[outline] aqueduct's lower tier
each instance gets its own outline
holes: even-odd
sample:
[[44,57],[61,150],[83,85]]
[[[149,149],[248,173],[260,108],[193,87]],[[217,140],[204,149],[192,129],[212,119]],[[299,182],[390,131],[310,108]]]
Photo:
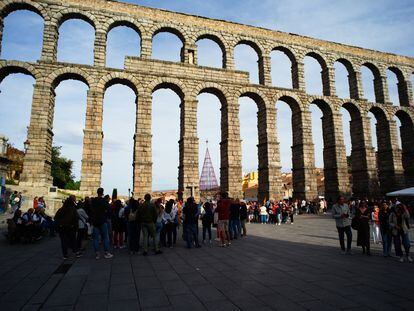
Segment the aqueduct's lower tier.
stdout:
[[[51,171],[51,153],[53,138],[53,126],[55,89],[63,80],[74,79],[82,81],[89,86],[83,144],[81,188],[85,195],[94,193],[101,183],[103,133],[102,128],[103,102],[105,90],[112,85],[120,83],[131,87],[136,95],[136,124],[133,155],[133,187],[135,195],[139,197],[152,190],[152,135],[151,131],[152,113],[152,93],[161,88],[172,88],[181,98],[181,119],[180,124],[178,189],[187,197],[190,193],[190,189],[199,184],[198,161],[197,112],[197,96],[201,93],[212,93],[221,100],[221,155],[220,182],[222,190],[234,197],[240,197],[242,193],[241,141],[239,122],[239,98],[245,96],[254,100],[257,106],[259,177],[259,200],[266,198],[281,198],[281,181],[280,154],[276,128],[276,102],[280,100],[286,102],[292,110],[292,153],[294,198],[314,199],[317,195],[314,153],[312,138],[310,104],[316,104],[323,112],[322,120],[324,147],[325,196],[332,199],[340,194],[353,194],[359,197],[376,197],[393,190],[406,186],[414,186],[414,107],[396,107],[389,104],[370,103],[364,100],[343,99],[333,96],[311,96],[300,90],[285,89],[250,84],[248,74],[238,71],[198,67],[190,64],[181,64],[127,57],[124,70],[42,61],[35,63],[0,60],[0,81],[11,73],[27,73],[35,78],[31,117],[28,134],[29,146],[24,162],[24,169],[21,184],[28,187],[46,188],[52,184]],[[343,134],[341,107],[347,109],[351,116],[352,167],[353,189],[349,187],[348,169]],[[377,120],[378,152],[372,146],[368,112],[372,112]],[[397,126],[393,116],[400,118],[402,150],[397,145]]]

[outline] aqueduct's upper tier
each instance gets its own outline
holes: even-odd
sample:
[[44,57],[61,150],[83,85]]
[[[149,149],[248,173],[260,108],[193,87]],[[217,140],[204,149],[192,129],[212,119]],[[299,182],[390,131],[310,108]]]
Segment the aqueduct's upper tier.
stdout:
[[[151,95],[154,90],[164,87],[172,88],[181,98],[181,129],[180,140],[179,191],[186,192],[198,184],[198,152],[197,121],[197,95],[205,91],[217,95],[221,102],[221,188],[234,196],[241,195],[241,146],[238,113],[238,97],[245,96],[252,98],[258,105],[259,198],[280,197],[281,181],[279,148],[276,132],[276,100],[283,100],[291,107],[293,132],[292,153],[294,195],[299,198],[314,198],[316,194],[315,167],[309,108],[310,103],[318,105],[323,112],[324,168],[326,191],[330,198],[349,191],[348,170],[339,109],[343,107],[350,112],[351,120],[353,193],[362,196],[374,196],[405,185],[414,185],[414,108],[411,76],[414,72],[414,59],[311,38],[234,23],[105,0],[0,0],[0,42],[2,37],[4,18],[13,11],[25,9],[38,13],[44,20],[43,45],[40,61],[34,63],[0,60],[0,81],[9,74],[19,72],[30,74],[36,79],[28,137],[30,146],[25,157],[23,182],[34,187],[51,184],[50,172],[55,92],[56,86],[65,79],[76,79],[85,82],[89,87],[84,135],[81,186],[85,193],[91,193],[100,185],[102,164],[102,114],[104,92],[110,86],[117,83],[127,84],[137,95],[136,131],[134,137],[134,191],[139,196],[151,190],[152,168],[151,129]],[[82,19],[95,28],[94,66],[57,62],[57,49],[60,26],[69,19]],[[108,32],[116,26],[127,26],[134,29],[141,37],[141,57],[126,57],[124,70],[106,67],[106,46]],[[154,36],[161,32],[171,32],[182,40],[181,63],[152,60],[152,43]],[[234,49],[238,44],[248,44],[258,55],[259,85],[251,85],[247,73],[235,70]],[[292,89],[272,87],[270,53],[275,50],[284,52],[291,62]],[[217,69],[197,66],[197,41],[209,38],[218,44],[222,52],[222,69]],[[312,96],[305,92],[304,59],[307,55],[315,58],[320,63],[323,96]],[[349,98],[341,99],[336,96],[334,62],[341,62],[348,70]],[[364,97],[361,78],[361,66],[369,67],[374,77],[375,102],[368,102]],[[389,69],[397,75],[400,107],[394,107],[390,103],[386,73]],[[370,110],[377,118],[378,153],[373,151],[367,114]],[[401,121],[402,153],[396,142],[396,124],[392,116],[397,116]]]

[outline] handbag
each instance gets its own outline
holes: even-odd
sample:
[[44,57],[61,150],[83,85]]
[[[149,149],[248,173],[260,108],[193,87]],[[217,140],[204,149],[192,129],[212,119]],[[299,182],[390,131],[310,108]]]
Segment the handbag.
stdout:
[[352,219],[351,224],[351,228],[355,230],[358,230],[359,226],[359,217],[358,219],[355,215]]

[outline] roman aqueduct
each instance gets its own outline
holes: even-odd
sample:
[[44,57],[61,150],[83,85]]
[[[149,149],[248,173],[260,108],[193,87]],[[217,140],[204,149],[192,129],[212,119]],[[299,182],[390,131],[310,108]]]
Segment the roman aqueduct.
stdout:
[[[28,187],[46,188],[52,184],[51,167],[55,89],[63,80],[72,79],[83,81],[89,86],[83,144],[81,189],[86,194],[94,193],[101,182],[103,133],[102,128],[103,99],[106,88],[119,83],[129,86],[136,92],[136,122],[133,157],[133,187],[136,197],[151,191],[152,177],[151,117],[152,93],[161,88],[170,88],[178,94],[181,100],[181,121],[178,189],[188,196],[190,187],[199,183],[198,163],[197,112],[197,96],[201,93],[212,93],[221,100],[221,156],[220,187],[234,197],[241,195],[241,145],[238,98],[246,96],[254,100],[258,107],[259,198],[280,198],[281,181],[280,154],[276,128],[276,101],[281,100],[287,103],[292,111],[293,143],[292,147],[294,197],[312,199],[316,196],[315,164],[309,106],[316,103],[323,111],[324,169],[327,197],[334,197],[341,193],[350,193],[345,149],[340,110],[343,106],[351,115],[351,125],[353,193],[357,196],[373,197],[404,186],[414,186],[414,108],[411,76],[414,72],[414,59],[300,36],[222,21],[103,0],[1,0],[0,5],[0,40],[3,32],[4,17],[16,10],[31,10],[44,18],[43,46],[40,60],[34,63],[0,59],[0,81],[10,74],[23,73],[34,76],[35,82],[28,139],[30,143],[24,162],[24,171],[21,183]],[[70,19],[82,19],[95,28],[94,66],[57,62],[57,45],[60,24]],[[141,38],[141,57],[126,57],[124,70],[105,67],[107,34],[113,28],[120,25],[129,27],[137,31]],[[169,32],[178,36],[183,44],[180,63],[152,60],[152,37],[161,32]],[[273,50],[283,51],[291,61],[292,89],[272,87],[269,55]],[[259,58],[259,84],[250,84],[248,73],[235,70],[234,49],[239,44],[246,44],[254,48]],[[223,60],[221,69],[197,66],[197,41],[204,38],[211,39],[221,47]],[[323,96],[313,96],[306,93],[305,89],[303,60],[305,56],[315,57],[322,67]],[[340,61],[347,68],[350,94],[348,100],[336,96],[333,63]],[[370,102],[362,97],[361,66],[369,67],[374,76],[375,102]],[[399,106],[393,106],[389,99],[386,70],[392,70],[398,77]],[[368,112],[372,112],[377,119],[378,153],[372,146]],[[396,116],[401,120],[402,151],[398,148]]]

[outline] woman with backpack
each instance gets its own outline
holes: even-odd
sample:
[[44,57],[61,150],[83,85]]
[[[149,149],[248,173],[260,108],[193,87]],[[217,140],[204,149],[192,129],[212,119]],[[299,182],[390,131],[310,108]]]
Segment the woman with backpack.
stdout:
[[131,255],[138,253],[139,249],[140,236],[141,230],[141,226],[139,210],[139,202],[132,197],[129,201],[128,206],[125,213],[127,221],[128,241],[129,250]]

